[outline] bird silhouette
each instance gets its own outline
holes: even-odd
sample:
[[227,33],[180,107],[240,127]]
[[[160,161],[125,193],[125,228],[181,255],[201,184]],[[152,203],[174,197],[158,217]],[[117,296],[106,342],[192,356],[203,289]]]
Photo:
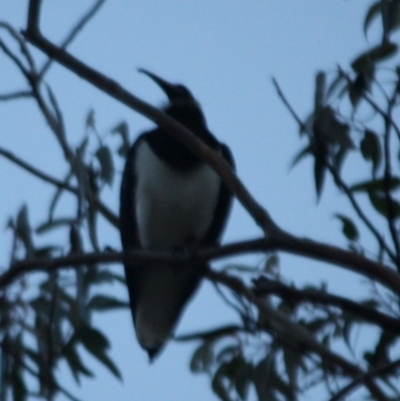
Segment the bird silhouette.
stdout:
[[[207,163],[199,158],[160,126],[140,134],[131,147],[127,156],[122,179],[120,195],[120,232],[123,251],[142,249],[164,251],[190,251],[218,244],[230,210],[232,195],[220,178]],[[151,360],[158,354],[168,339],[172,337],[175,327],[184,308],[197,289],[208,264],[197,262],[193,258],[191,262],[179,263],[170,263],[162,262],[144,265],[140,263],[124,263],[126,280],[134,325],[138,342],[147,352]],[[141,69],[140,71],[155,81],[168,97],[169,103],[162,109],[166,114],[178,121],[225,159],[234,170],[234,160],[228,147],[218,141],[208,129],[202,110],[190,91],[183,85],[169,83],[149,71]]]

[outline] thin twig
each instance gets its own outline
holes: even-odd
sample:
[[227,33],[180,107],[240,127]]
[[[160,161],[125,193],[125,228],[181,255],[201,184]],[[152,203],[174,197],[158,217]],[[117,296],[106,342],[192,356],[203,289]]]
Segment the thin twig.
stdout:
[[[65,49],[71,44],[74,39],[84,27],[94,16],[99,10],[106,0],[99,0],[93,4],[87,12],[82,17],[75,26],[70,32],[62,43],[61,42],[60,48]],[[40,70],[37,77],[41,80],[53,62],[54,60],[51,58],[49,58]]]
[[6,30],[12,36],[14,40],[18,42],[21,51],[27,62],[29,66],[30,71],[34,74],[36,74],[36,67],[33,58],[30,53],[27,47],[27,45],[25,41],[21,35],[9,24],[6,22],[0,21],[0,28],[2,28]]
[[0,94],[0,101],[7,101],[19,99],[25,99],[33,96],[32,92],[27,90],[20,90],[22,91],[17,91],[9,93],[4,94]]
[[0,47],[3,51],[14,63],[21,72],[25,77],[27,79],[29,79],[29,73],[28,71],[19,59],[9,48],[0,38]]
[[273,76],[272,81],[274,86],[276,90],[279,97],[287,108],[290,113],[297,123],[299,125],[300,131],[304,131],[306,129],[304,124],[292,107],[286,98],[277,81]]
[[360,302],[356,302],[343,297],[327,293],[326,291],[310,290],[305,289],[303,290],[288,286],[280,282],[270,280],[264,277],[255,281],[254,290],[255,295],[260,297],[272,294],[277,295],[286,300],[290,300],[294,302],[306,302],[339,308],[348,313],[352,314],[358,318],[376,325],[387,331],[398,334],[400,334],[400,326],[398,317],[392,317],[375,309],[361,305]]
[[329,401],[339,401],[343,399],[347,396],[352,392],[356,390],[359,386],[365,383],[367,379],[371,379],[375,377],[382,378],[389,375],[394,375],[400,367],[400,359],[381,367],[377,368],[365,373],[354,380],[346,386],[344,387],[332,397],[331,397]]
[[352,206],[359,218],[363,221],[366,226],[374,236],[382,249],[384,249],[392,261],[396,262],[396,256],[386,243],[383,238],[365,214],[359,205],[353,193],[347,185],[342,179],[335,168],[331,164],[326,161],[325,165],[326,165],[329,171],[332,175],[337,186],[345,193],[349,200]]
[[[57,179],[29,164],[23,160],[13,154],[9,151],[5,149],[0,147],[0,154],[12,162],[30,173],[38,178],[59,188],[65,189],[67,191],[76,195],[80,194],[78,188],[73,187]],[[94,206],[110,223],[116,227],[119,225],[117,216],[105,205],[96,197],[92,194],[86,191],[86,196],[88,201],[94,205]]]

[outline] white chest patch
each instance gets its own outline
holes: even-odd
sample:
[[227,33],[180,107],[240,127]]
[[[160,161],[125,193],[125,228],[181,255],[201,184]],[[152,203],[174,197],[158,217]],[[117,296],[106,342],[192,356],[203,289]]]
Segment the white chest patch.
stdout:
[[157,157],[147,143],[143,141],[137,149],[135,167],[137,182],[135,190],[136,214],[140,241],[143,248],[150,249],[169,250],[192,243],[202,238],[212,223],[219,193],[221,180],[215,172],[207,165],[202,163],[190,172],[182,173],[173,169]]

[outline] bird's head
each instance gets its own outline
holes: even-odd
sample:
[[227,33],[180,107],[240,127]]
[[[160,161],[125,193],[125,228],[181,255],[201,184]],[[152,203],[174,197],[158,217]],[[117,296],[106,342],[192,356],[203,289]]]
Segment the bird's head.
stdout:
[[182,101],[191,102],[196,102],[196,101],[192,94],[184,85],[178,84],[172,84],[159,77],[153,73],[147,70],[143,69],[138,69],[139,73],[143,73],[149,77],[155,82],[157,83],[167,96],[171,104],[177,102],[184,102]]
[[158,84],[158,85],[168,97],[169,103],[164,110],[166,113],[186,126],[193,131],[203,130],[206,129],[206,122],[200,106],[188,88],[181,84],[172,84],[145,69],[139,69],[138,71],[145,74]]

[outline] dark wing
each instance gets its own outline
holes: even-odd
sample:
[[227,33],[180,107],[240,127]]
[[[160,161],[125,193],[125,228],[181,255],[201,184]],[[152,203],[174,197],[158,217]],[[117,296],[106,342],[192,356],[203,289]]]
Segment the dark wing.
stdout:
[[[136,318],[138,305],[145,310],[144,315],[151,316],[154,325],[152,329],[158,331],[167,338],[173,330],[189,298],[193,295],[201,280],[203,266],[192,263],[177,266],[176,264],[170,265],[163,263],[155,263],[151,265],[144,266],[139,263],[130,263],[124,262],[125,274],[130,299],[131,311],[137,334],[142,330]],[[137,180],[134,163],[137,150],[143,140],[148,140],[156,130],[141,135],[132,146],[127,157],[122,178],[120,196],[120,233],[123,250],[127,251],[141,248],[138,232],[135,209],[135,194]],[[151,359],[159,352],[165,342],[161,342],[152,349],[141,343],[142,347],[146,348]],[[156,305],[156,309],[152,308]]]
[[[219,196],[217,205],[214,216],[214,219],[211,225],[203,239],[202,245],[212,245],[218,243],[223,231],[229,214],[232,202],[233,194],[223,182],[221,184]],[[233,156],[229,148],[225,145],[221,143],[221,153],[222,157],[226,160],[232,169],[235,170],[235,165],[234,161]]]
[[[137,227],[135,208],[135,198],[136,176],[134,169],[134,162],[137,149],[145,134],[142,134],[135,142],[130,149],[127,156],[122,177],[120,195],[120,206],[119,227],[123,251],[127,251],[136,249],[140,249],[140,245]],[[133,264],[124,263],[126,279],[130,297],[133,319],[136,306],[136,296],[138,292],[137,286],[139,286],[141,267]]]

